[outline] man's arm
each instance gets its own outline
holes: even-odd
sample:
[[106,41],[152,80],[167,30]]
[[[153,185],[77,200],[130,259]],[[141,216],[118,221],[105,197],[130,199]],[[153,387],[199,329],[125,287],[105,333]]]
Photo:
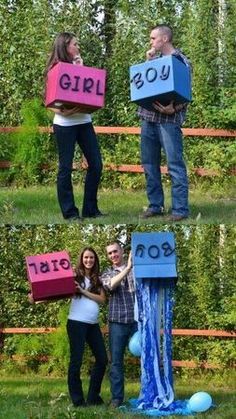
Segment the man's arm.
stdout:
[[131,252],[130,252],[128,260],[127,265],[120,273],[112,277],[104,278],[104,286],[106,286],[109,290],[113,291],[115,288],[119,286],[121,282],[129,272],[131,270],[132,266],[132,257]]

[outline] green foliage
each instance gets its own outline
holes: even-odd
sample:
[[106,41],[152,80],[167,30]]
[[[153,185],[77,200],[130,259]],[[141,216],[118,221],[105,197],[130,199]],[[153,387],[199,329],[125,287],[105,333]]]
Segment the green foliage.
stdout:
[[[38,183],[49,184],[55,182],[57,166],[57,153],[53,135],[39,132],[37,123],[33,124],[37,118],[37,108],[33,110],[32,101],[24,105],[30,112],[29,116],[33,116],[32,120],[26,118],[19,132],[10,136],[2,135],[4,141],[1,148],[3,156],[3,160],[15,161],[12,169],[5,169],[0,172],[2,185],[12,184],[19,186],[27,186]],[[185,159],[187,163],[190,177],[192,184],[195,182],[208,182],[208,178],[202,179],[198,176],[194,174],[193,168],[202,167],[209,169],[217,170],[219,176],[212,178],[212,184],[218,185],[219,192],[222,183],[235,167],[236,161],[236,145],[234,139],[191,137],[184,138],[185,154]],[[140,139],[138,135],[113,135],[111,136],[99,135],[102,156],[104,165],[109,164],[121,165],[124,164],[140,164]],[[110,188],[111,185],[116,188],[133,189],[145,188],[145,177],[141,174],[106,171],[104,169],[101,184],[102,188]],[[86,172],[79,170],[73,173],[73,178],[75,183],[82,183]],[[75,161],[79,162],[81,158],[81,152],[78,147],[75,156]],[[164,182],[169,182],[169,177],[163,177]],[[166,165],[164,156],[161,164]],[[35,111],[36,116],[32,115]],[[42,107],[39,103],[39,109]]]
[[21,110],[22,124],[19,131],[13,134],[13,139],[16,145],[16,149],[13,161],[14,162],[14,166],[12,170],[15,174],[16,178],[19,173],[21,178],[20,183],[33,184],[42,181],[44,172],[42,166],[44,164],[49,164],[53,155],[55,154],[54,147],[50,134],[46,134],[40,133],[38,127],[48,125],[49,119],[45,109],[42,105],[40,100],[36,99],[32,100],[28,100],[23,103]]
[[[50,50],[52,41],[59,31],[69,30],[75,32],[78,36],[84,61],[88,65],[107,68],[106,108],[94,113],[93,118],[95,125],[140,125],[136,113],[136,105],[130,102],[129,91],[129,66],[145,60],[145,52],[149,45],[149,31],[153,25],[164,21],[172,25],[174,32],[174,44],[183,50],[190,59],[193,66],[193,101],[189,109],[186,126],[195,127],[210,127],[235,129],[236,112],[235,103],[236,59],[234,37],[234,26],[236,11],[235,0],[227,0],[223,20],[220,17],[218,4],[213,0],[197,0],[193,2],[172,0],[118,1],[81,2],[80,6],[75,2],[62,1],[59,5],[45,0],[38,0],[30,3],[25,1],[17,2],[13,6],[3,1],[0,6],[0,34],[4,41],[1,46],[0,87],[0,125],[16,125],[23,124],[17,138],[11,138],[3,133],[0,138],[0,159],[12,159],[15,150],[15,166],[1,174],[1,183],[5,185],[11,183],[25,186],[39,182],[48,183],[55,179],[56,154],[54,144],[49,135],[37,133],[37,125],[47,125],[51,122],[41,104],[41,98],[44,87],[44,72],[47,55]],[[235,167],[235,145],[231,139],[223,140],[209,138],[201,139],[185,140],[185,154],[189,167],[200,166],[219,170],[222,177]],[[100,139],[105,162],[134,164],[139,162],[139,143],[130,136],[120,136],[114,142]],[[103,178],[103,186],[108,188],[111,183],[118,187],[136,188],[144,186],[141,177],[116,173],[104,173]],[[52,170],[48,172],[41,167],[49,162],[53,162]],[[77,173],[76,178],[80,182],[83,176]]]
[[[219,11],[215,1],[197,0],[193,2],[171,0],[157,1],[118,1],[82,2],[79,8],[76,2],[62,1],[56,8],[54,3],[43,0],[30,3],[23,1],[12,8],[7,1],[0,4],[0,32],[4,41],[1,52],[3,57],[1,69],[2,76],[0,80],[1,107],[0,120],[4,124],[19,124],[21,120],[19,109],[24,100],[40,96],[43,90],[43,76],[47,54],[56,33],[65,29],[73,31],[78,34],[84,60],[87,65],[95,65],[108,68],[108,75],[106,108],[95,116],[95,121],[116,125],[121,124],[128,125],[139,124],[135,115],[135,106],[130,103],[129,96],[128,70],[130,65],[145,59],[145,51],[149,44],[149,30],[155,23],[167,22],[174,27],[175,44],[183,49],[190,58],[193,65],[193,83],[194,101],[189,113],[189,122],[191,126],[203,126],[212,124],[211,114],[220,115],[222,108],[226,117],[222,119],[212,115],[216,125],[228,126],[235,121],[231,116],[231,104],[224,106],[221,91],[235,91],[235,51],[233,25],[236,13],[234,0],[227,0],[224,20],[220,24]],[[105,20],[100,19],[104,11]]]
[[7,133],[1,133],[0,136],[0,159],[3,160],[12,160],[12,158],[14,154],[14,143],[11,138],[11,135]]
[[[1,405],[1,412],[2,418],[7,419],[15,418],[17,413],[17,419],[33,418],[36,419],[48,418],[53,419],[110,419],[115,417],[115,419],[127,419],[131,417],[138,419],[141,415],[134,415],[117,409],[114,413],[114,409],[108,406],[110,396],[109,381],[105,379],[102,386],[102,396],[105,402],[105,406],[75,408],[70,404],[65,377],[59,378],[37,376],[28,374],[24,377],[20,376],[10,375],[3,374],[1,378],[1,392],[2,396]],[[211,372],[198,373],[185,370],[185,374],[175,376],[174,385],[177,398],[181,400],[189,399],[191,395],[202,389],[211,395],[216,406],[214,409],[210,409],[206,412],[197,414],[198,418],[210,419],[214,418],[221,419],[230,419],[235,418],[236,414],[234,391],[235,387],[235,372],[231,370],[212,374]],[[128,378],[125,384],[125,394],[127,400],[138,396],[140,389],[140,380],[132,380]],[[89,380],[84,378],[85,389],[87,389],[89,384]],[[179,418],[174,414],[173,419]]]
[[59,326],[56,331],[50,335],[50,341],[52,346],[52,350],[49,354],[53,357],[49,362],[49,370],[61,371],[59,372],[65,375],[68,367],[69,357],[69,347],[67,335],[66,330],[66,325],[68,313],[68,307],[63,306],[65,307],[61,307],[58,314]]
[[[1,229],[0,251],[1,311],[1,319],[5,327],[26,327],[59,326],[57,332],[49,335],[26,337],[7,337],[5,341],[5,351],[9,354],[19,353],[24,354],[47,354],[52,357],[46,367],[48,372],[57,371],[64,375],[68,364],[68,344],[66,330],[66,322],[68,310],[68,300],[32,305],[28,303],[27,294],[29,289],[26,277],[26,271],[24,259],[26,255],[45,253],[65,249],[69,252],[73,265],[75,265],[78,254],[85,245],[91,245],[96,249],[100,257],[101,270],[105,269],[107,262],[105,251],[106,244],[115,239],[120,238],[125,244],[125,249],[128,254],[130,246],[130,239],[133,231],[173,231],[176,239],[177,249],[179,278],[175,293],[174,328],[205,329],[218,329],[233,330],[235,323],[235,304],[236,286],[235,279],[236,229],[234,225],[203,225],[199,226],[189,225],[152,225],[88,225],[80,226],[76,225],[22,226],[6,226]],[[181,359],[212,362],[224,365],[231,365],[235,354],[233,340],[229,339],[220,340],[216,338],[186,337],[174,337],[174,359]],[[101,308],[100,326],[107,324],[107,304]],[[91,357],[91,352],[87,350],[84,360],[84,372],[89,368]],[[38,369],[37,360],[31,367]],[[132,369],[129,365],[128,370]]]

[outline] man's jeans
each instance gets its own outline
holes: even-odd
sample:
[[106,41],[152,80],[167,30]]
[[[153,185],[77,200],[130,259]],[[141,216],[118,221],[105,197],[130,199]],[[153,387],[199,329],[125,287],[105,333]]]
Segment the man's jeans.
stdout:
[[102,168],[102,160],[96,135],[92,123],[87,123],[85,124],[70,126],[64,126],[54,125],[54,129],[59,155],[59,169],[57,177],[57,186],[58,198],[62,213],[64,218],[74,217],[79,215],[79,211],[75,205],[71,177],[73,161],[76,143],[78,143],[88,163],[88,167],[85,180],[84,195],[82,213],[83,216],[94,216],[98,210],[97,203],[97,194]]
[[109,325],[109,342],[111,357],[110,380],[111,386],[112,400],[118,400],[123,403],[124,397],[124,354],[130,338],[137,330],[137,322],[126,324],[122,323],[110,322]]
[[181,128],[177,124],[169,123],[164,123],[160,124],[143,120],[141,131],[141,159],[145,174],[146,180],[146,190],[151,209],[155,212],[159,213],[164,206],[164,197],[161,179],[161,173],[160,169],[161,163],[161,148],[163,148],[166,157],[169,174],[171,178],[172,186],[171,194],[172,196],[172,215],[188,216],[188,181],[186,167],[183,158],[183,149]]

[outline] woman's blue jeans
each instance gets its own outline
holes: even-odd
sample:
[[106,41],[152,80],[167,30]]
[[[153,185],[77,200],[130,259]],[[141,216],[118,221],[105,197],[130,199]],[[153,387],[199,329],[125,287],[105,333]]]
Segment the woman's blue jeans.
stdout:
[[107,357],[104,341],[100,328],[98,324],[90,324],[68,319],[67,330],[70,346],[70,360],[68,372],[68,386],[71,399],[74,405],[81,405],[84,401],[84,395],[80,376],[80,372],[86,342],[88,344],[95,358],[95,363],[91,372],[90,383],[87,397],[87,401],[92,404],[97,402],[100,394],[101,386],[108,360]]
[[71,175],[72,175],[72,167],[76,143],[78,143],[88,163],[88,167],[85,180],[83,206],[82,209],[82,216],[95,216],[98,211],[97,200],[97,193],[102,170],[102,159],[96,135],[92,123],[88,123],[84,124],[71,126],[64,126],[54,125],[54,129],[59,155],[59,168],[57,178],[57,189],[58,199],[64,219],[79,216],[79,211],[75,204],[73,190]]
[[183,145],[181,129],[179,125],[172,123],[156,123],[143,120],[141,131],[141,159],[145,174],[146,180],[146,190],[150,208],[155,212],[161,212],[161,209],[164,208],[164,196],[161,178],[161,173],[160,169],[161,163],[161,149],[163,148],[166,157],[169,174],[171,178],[172,214],[187,217],[189,213],[188,204],[188,181],[186,167],[183,157]]
[[124,356],[125,350],[131,337],[137,330],[137,322],[129,323],[127,324],[123,323],[109,322],[109,345],[111,357],[110,380],[111,388],[112,400],[119,400],[119,402],[123,402],[124,398]]

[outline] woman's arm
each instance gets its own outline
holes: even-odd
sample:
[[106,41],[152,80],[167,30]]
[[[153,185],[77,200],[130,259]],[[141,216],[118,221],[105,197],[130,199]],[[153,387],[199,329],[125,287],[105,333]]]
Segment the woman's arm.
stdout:
[[81,108],[77,106],[76,106],[72,108],[68,109],[67,108],[62,106],[61,108],[48,108],[48,109],[57,114],[64,116],[69,116],[74,114],[77,113],[81,112]]
[[100,289],[100,293],[98,294],[91,293],[91,292],[87,290],[82,288],[77,282],[76,284],[76,288],[79,292],[79,293],[92,300],[98,303],[98,304],[102,304],[105,303],[106,297],[105,292],[103,288]]
[[38,304],[48,302],[48,300],[44,300],[36,301],[34,300],[33,295],[32,293],[28,293],[28,300],[30,304]]

